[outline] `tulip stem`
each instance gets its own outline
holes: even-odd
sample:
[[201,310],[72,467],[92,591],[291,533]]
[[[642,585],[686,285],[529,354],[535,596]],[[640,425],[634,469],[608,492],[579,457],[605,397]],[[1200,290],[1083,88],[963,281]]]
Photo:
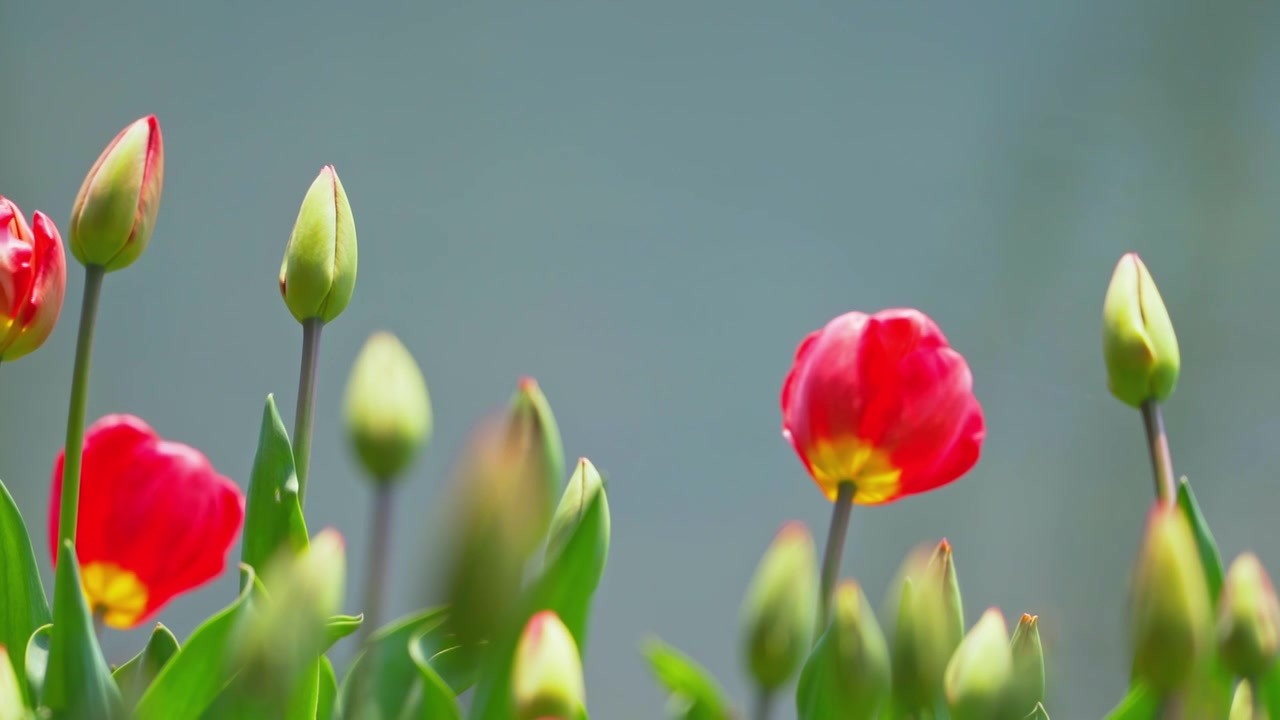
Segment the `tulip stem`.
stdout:
[[69,540],[75,548],[88,388],[95,323],[105,271],[102,266],[86,265],[84,289],[75,356],[66,434],[64,463],[60,503],[59,532],[60,544]]
[[364,605],[363,610],[365,616],[362,628],[359,646],[363,646],[369,635],[378,625],[383,603],[386,583],[387,560],[393,515],[393,490],[385,485],[380,485],[375,490],[374,505],[372,515],[372,535],[368,560],[369,575],[366,580]]
[[756,697],[756,702],[753,716],[754,720],[768,720],[771,716],[773,693],[771,690],[761,688]]
[[852,482],[844,481],[838,486],[837,497],[833,504],[833,510],[823,557],[819,605],[819,622],[812,641],[814,646],[827,627],[832,597],[841,562],[843,548],[847,534],[855,487]]
[[1171,454],[1168,440],[1165,430],[1160,405],[1154,401],[1148,401],[1142,404],[1142,413],[1148,442],[1155,481],[1157,499],[1168,506],[1176,502],[1176,488]]
[[311,318],[302,322],[303,330],[303,343],[294,428],[293,448],[294,452],[295,471],[298,482],[299,505],[304,505],[306,494],[314,416],[320,342],[323,322],[320,318]]

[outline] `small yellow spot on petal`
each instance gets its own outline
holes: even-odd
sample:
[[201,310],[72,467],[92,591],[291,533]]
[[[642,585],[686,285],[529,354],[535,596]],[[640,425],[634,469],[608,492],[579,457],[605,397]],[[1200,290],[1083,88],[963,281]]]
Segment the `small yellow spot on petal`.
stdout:
[[818,442],[808,454],[811,471],[815,481],[832,501],[836,500],[840,483],[852,482],[856,488],[853,500],[854,504],[871,505],[881,504],[894,498],[898,495],[901,470],[893,465],[887,453],[860,439],[850,438],[834,441]]
[[81,583],[88,605],[93,612],[103,614],[103,621],[109,626],[122,629],[133,628],[146,606],[148,594],[146,587],[135,574],[112,563],[94,562],[86,565],[81,569]]

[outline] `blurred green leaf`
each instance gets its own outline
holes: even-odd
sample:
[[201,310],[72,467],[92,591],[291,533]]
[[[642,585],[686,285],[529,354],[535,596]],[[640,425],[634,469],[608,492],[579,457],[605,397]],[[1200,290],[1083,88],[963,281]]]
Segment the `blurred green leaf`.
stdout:
[[[421,710],[420,717],[436,720],[461,720],[462,716],[456,701],[456,693],[432,667],[433,656],[425,655],[431,643],[422,642],[422,635],[409,645],[409,655],[419,670],[422,683]],[[438,652],[434,657],[440,657]],[[442,653],[449,653],[445,649]]]
[[34,631],[26,645],[24,657],[26,677],[26,682],[32,697],[32,704],[37,705],[42,702],[44,683],[47,670],[49,645],[52,632],[52,624],[47,624]]
[[[5,486],[0,481],[0,644],[9,649],[10,661],[17,678],[25,678],[25,647],[36,629],[51,622],[51,617],[28,532],[20,512]],[[21,682],[26,702],[34,704],[35,698],[25,682]]]
[[521,631],[535,612],[554,610],[572,634],[581,654],[585,652],[591,602],[607,558],[610,539],[610,518],[606,492],[602,487],[582,508],[579,522],[572,531],[564,530],[567,540],[563,541],[562,550],[552,558],[543,573],[527,591],[521,603],[521,610],[484,655],[477,687],[468,715],[469,720],[507,720],[510,715],[512,662]]
[[731,707],[722,688],[708,672],[693,660],[660,640],[653,638],[645,642],[643,651],[656,678],[669,694],[668,717],[680,720],[730,720],[733,716]]
[[162,668],[179,651],[179,644],[171,632],[162,624],[157,624],[147,644],[140,653],[113,672],[113,677],[120,688],[125,710],[131,710]]
[[326,656],[321,656],[321,662],[317,702],[316,720],[333,720],[336,705],[337,685],[335,672],[330,661]]
[[215,700],[233,677],[226,663],[226,656],[238,625],[250,608],[250,596],[257,584],[253,567],[242,564],[240,568],[242,592],[233,603],[207,620],[195,630],[178,652],[161,670],[139,701],[133,717],[137,720],[171,720],[175,718],[198,718]]
[[298,484],[295,470],[293,453],[287,432],[275,405],[273,395],[268,395],[263,413],[258,445],[254,459],[246,504],[242,549],[242,562],[260,573],[277,549],[287,542],[296,552],[305,549],[309,542],[298,494]]
[[324,656],[320,655],[311,667],[304,671],[301,679],[294,684],[294,689],[286,710],[285,720],[314,720],[317,714],[321,667]]
[[1025,720],[1050,720],[1049,716],[1042,703],[1037,703],[1037,704],[1033,711],[1026,716]]
[[339,615],[331,616],[327,621],[325,627],[326,638],[322,646],[322,652],[327,652],[334,644],[358,630],[362,623],[364,618],[363,614],[355,616]]
[[1194,496],[1188,479],[1184,476],[1180,481],[1177,496],[1177,502],[1192,527],[1204,570],[1212,603],[1216,609],[1224,579],[1224,570],[1214,538]]
[[57,564],[55,584],[54,624],[51,635],[42,703],[52,710],[54,718],[74,718],[95,717],[104,719],[120,717],[123,711],[120,693],[112,677],[97,640],[93,618],[82,590],[79,568],[71,540],[66,540],[61,545]]
[[1160,699],[1141,685],[1132,686],[1125,698],[1109,713],[1105,716],[1105,720],[1155,720],[1160,708]]

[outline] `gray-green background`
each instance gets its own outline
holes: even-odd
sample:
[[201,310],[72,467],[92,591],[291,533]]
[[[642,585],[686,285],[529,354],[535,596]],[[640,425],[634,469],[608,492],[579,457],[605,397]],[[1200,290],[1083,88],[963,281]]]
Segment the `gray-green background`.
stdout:
[[[415,608],[419,579],[431,569],[446,472],[470,426],[508,399],[520,374],[538,377],[556,410],[570,457],[588,456],[610,475],[614,546],[595,614],[587,662],[590,709],[604,720],[660,717],[662,704],[636,647],[651,632],[703,660],[741,700],[748,695],[736,653],[738,602],[759,555],[783,520],[801,518],[820,536],[830,510],[781,436],[777,394],[797,340],[839,312],[910,304],[931,313],[971,363],[989,424],[982,462],[953,487],[854,515],[844,567],[877,601],[906,550],[945,535],[955,546],[970,622],[987,606],[1039,613],[1051,663],[1051,712],[1055,718],[1098,718],[1120,695],[1126,680],[1125,587],[1151,488],[1139,417],[1107,395],[1099,348],[1101,297],[1119,254],[1139,250],[1157,278],[1183,343],[1182,387],[1166,408],[1177,470],[1192,477],[1225,555],[1254,548],[1280,572],[1277,475],[1280,225],[1280,6],[1273,2],[829,3],[710,2],[348,3],[0,2],[0,191],[26,209],[46,209],[63,228],[83,175],[107,141],[130,120],[154,111],[162,122],[167,153],[164,199],[152,245],[133,268],[107,277],[88,413],[136,412],[167,436],[196,445],[243,486],[267,392],[292,416],[301,331],[280,302],[275,273],[300,200],[323,163],[337,164],[359,225],[360,276],[353,304],[325,331],[309,524],[343,530],[351,556],[350,610],[356,610],[370,499],[341,440],[340,401],[348,367],[366,335],[382,327],[398,333],[421,360],[431,388],[438,432],[397,504],[392,612]],[[74,264],[62,323],[41,352],[0,369],[0,470],[38,536],[45,538],[48,473],[62,438],[82,273]],[[174,602],[160,617],[182,637],[235,592],[231,570],[217,583]],[[115,662],[135,652],[143,635],[109,633],[105,647]]]

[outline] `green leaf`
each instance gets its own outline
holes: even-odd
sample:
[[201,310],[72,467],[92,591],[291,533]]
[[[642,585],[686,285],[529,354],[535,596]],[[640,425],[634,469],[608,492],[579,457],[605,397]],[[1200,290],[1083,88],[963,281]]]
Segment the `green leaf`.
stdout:
[[[29,536],[21,514],[5,486],[0,481],[0,644],[8,648],[15,675],[20,679],[26,676],[24,651],[29,640],[36,629],[52,621]],[[23,682],[24,690],[25,701],[32,705],[36,699]]]
[[42,704],[44,683],[47,672],[49,644],[52,631],[52,624],[47,624],[34,631],[26,645],[25,658],[26,681],[32,697],[32,705]]
[[669,694],[668,716],[680,720],[728,720],[733,717],[732,710],[724,691],[712,676],[695,661],[660,640],[653,638],[645,642],[643,651],[656,678]]
[[570,631],[582,656],[587,646],[587,629],[592,598],[607,559],[610,537],[610,517],[606,493],[602,487],[582,509],[581,519],[541,575],[526,593],[516,618],[490,647],[483,662],[479,683],[468,714],[469,720],[507,720],[511,714],[511,678],[513,657],[521,633],[530,618],[540,610],[554,610]]
[[168,720],[172,718],[198,718],[209,707],[232,678],[233,674],[226,665],[225,659],[239,623],[250,607],[249,599],[254,587],[261,587],[256,581],[253,567],[241,564],[241,593],[233,603],[207,620],[195,630],[179,651],[163,668],[139,701],[133,717],[137,720]]
[[179,651],[179,644],[171,632],[162,624],[157,624],[148,642],[140,653],[114,671],[113,676],[121,690],[124,706],[127,710],[131,710],[148,687],[164,666]]
[[322,646],[322,653],[328,651],[334,644],[358,630],[362,623],[364,618],[363,614],[355,616],[337,615],[328,618],[325,627],[326,638]]
[[0,720],[26,720],[29,716],[24,698],[24,693],[22,686],[13,670],[13,666],[8,657],[7,647],[0,646]]
[[44,688],[43,704],[52,709],[54,718],[74,718],[97,717],[106,719],[119,717],[123,714],[122,699],[98,644],[92,616],[82,589],[80,574],[72,541],[66,540],[61,544],[55,579],[54,624],[52,631]]
[[308,536],[298,496],[298,481],[295,473],[294,456],[286,429],[277,409],[272,395],[268,395],[264,409],[258,444],[254,459],[246,504],[242,549],[242,562],[260,572],[278,549],[286,543],[297,552],[308,547]]
[[1049,716],[1042,703],[1037,703],[1037,704],[1033,711],[1026,716],[1024,720],[1050,720]]
[[295,682],[294,689],[289,701],[285,716],[286,720],[312,720],[316,717],[319,697],[319,677],[323,656],[319,656],[310,668],[304,671],[301,679]]
[[1187,518],[1192,527],[1204,570],[1212,602],[1216,608],[1218,600],[1224,580],[1224,570],[1214,538],[1194,496],[1188,480],[1184,475],[1181,479],[1177,493],[1177,503]]
[[[429,718],[433,720],[461,720],[462,716],[456,701],[455,692],[432,667],[432,656],[424,655],[429,644],[421,641],[421,637],[409,645],[409,655],[419,670],[423,686],[420,717]],[[451,652],[446,649],[443,653]]]
[[336,705],[337,685],[336,676],[332,664],[326,656],[321,656],[321,662],[317,702],[316,720],[333,720]]
[[1141,685],[1134,685],[1123,700],[1106,716],[1104,720],[1155,720],[1160,708],[1160,699]]

